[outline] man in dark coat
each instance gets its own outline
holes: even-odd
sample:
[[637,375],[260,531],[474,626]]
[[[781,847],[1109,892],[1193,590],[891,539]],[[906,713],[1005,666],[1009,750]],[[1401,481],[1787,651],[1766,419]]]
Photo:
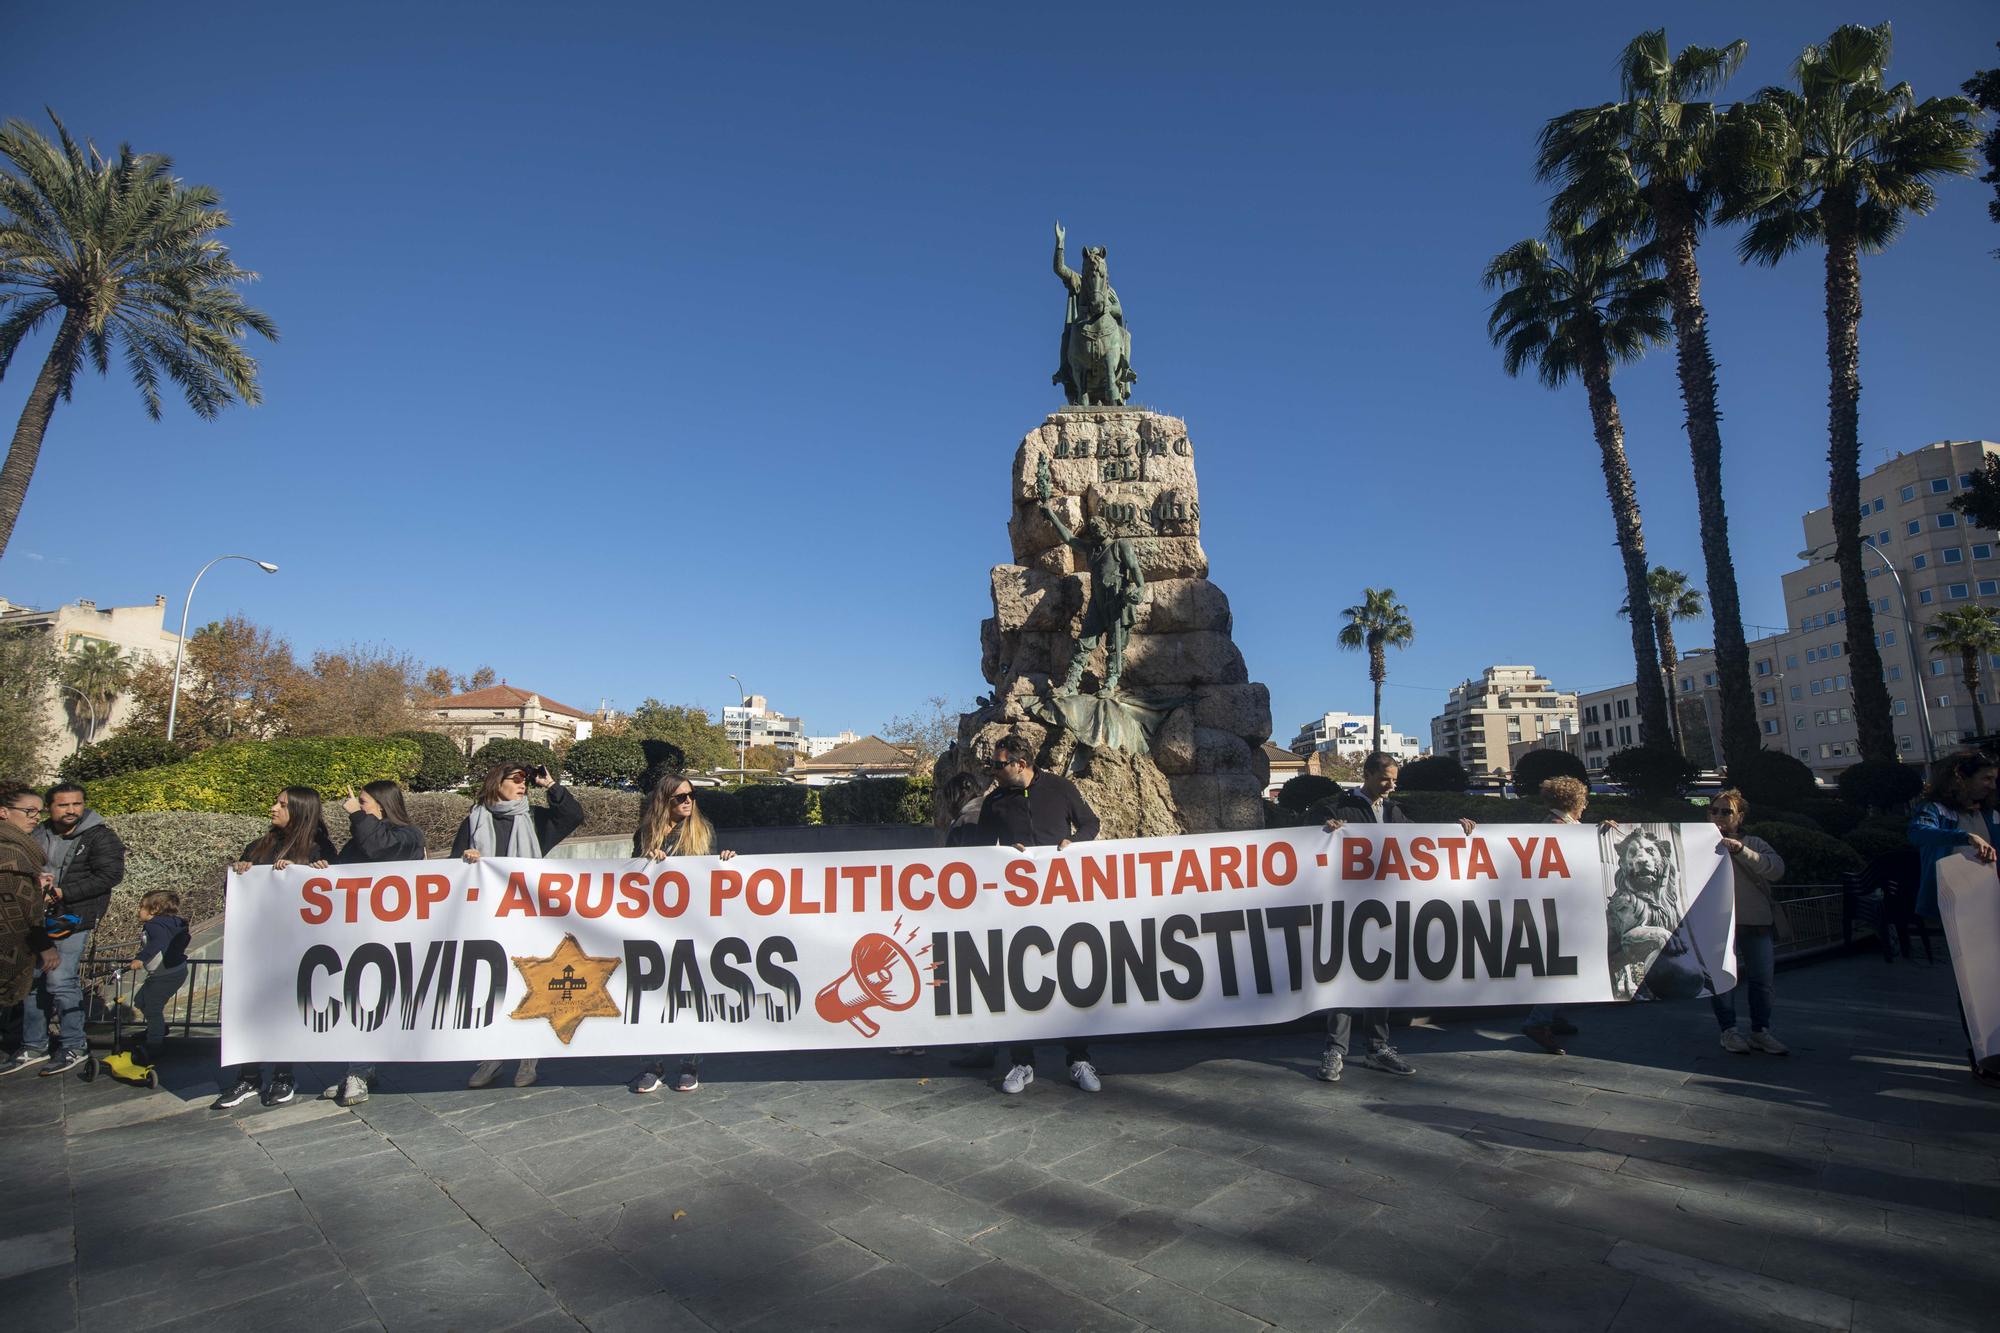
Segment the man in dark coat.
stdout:
[[46,874],[51,916],[78,918],[70,932],[55,941],[60,959],[58,967],[42,973],[36,994],[28,1001],[24,1023],[24,1052],[46,1049],[53,1028],[58,1048],[41,1072],[44,1077],[59,1074],[83,1062],[87,1055],[84,1031],[84,998],[79,969],[92,931],[109,906],[113,889],[125,875],[125,847],[110,826],[86,805],[85,789],[75,783],[59,783],[46,793],[47,819],[34,833],[49,863]]

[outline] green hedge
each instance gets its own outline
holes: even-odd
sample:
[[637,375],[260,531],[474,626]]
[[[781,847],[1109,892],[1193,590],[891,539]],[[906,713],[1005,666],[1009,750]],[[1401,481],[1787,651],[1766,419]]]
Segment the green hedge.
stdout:
[[1851,766],[1837,775],[1836,783],[1842,799],[1870,810],[1896,810],[1917,797],[1923,788],[1923,774],[1917,766],[1891,761],[1864,761]]
[[1768,842],[1787,863],[1784,883],[1792,885],[1839,885],[1842,874],[1860,871],[1866,863],[1855,849],[1839,839],[1791,824],[1765,821],[1746,824],[1744,832]]
[[1572,777],[1588,786],[1588,774],[1582,760],[1564,750],[1536,749],[1526,753],[1515,768],[1512,780],[1516,792],[1524,797],[1537,798],[1543,782],[1559,777]]
[[315,787],[334,805],[333,797],[347,788],[380,779],[408,782],[423,758],[417,742],[394,738],[311,738],[226,743],[176,764],[123,775],[90,785],[90,806],[104,814],[170,810],[252,814],[264,814],[281,788],[294,785]]
[[1696,776],[1696,769],[1680,752],[1668,745],[1650,744],[1616,751],[1606,760],[1606,776],[1634,795],[1647,800],[1670,800],[1681,796]]
[[1908,845],[1907,821],[1899,816],[1876,815],[1868,818],[1842,835],[1842,840],[1851,847],[1867,862],[1900,849]]
[[625,781],[637,781],[648,766],[645,751],[639,740],[629,737],[615,736],[593,737],[574,744],[565,757],[564,766],[574,782],[595,785],[612,785]]
[[821,822],[828,824],[893,824],[926,825],[932,821],[933,780],[929,774],[915,776],[852,780],[817,789]]
[[58,777],[66,782],[87,783],[124,774],[178,763],[190,757],[193,748],[160,737],[123,732],[96,743],[85,746],[63,760],[58,769]]
[[475,786],[481,782],[487,770],[493,766],[504,763],[548,767],[552,773],[560,772],[560,763],[554,751],[548,746],[515,738],[496,738],[479,747],[469,759],[468,774]]
[[759,827],[784,827],[817,824],[822,821],[817,789],[789,784],[751,784],[736,788],[735,795],[740,826]]
[[466,777],[467,757],[457,744],[447,736],[434,732],[417,730],[392,733],[394,738],[411,740],[420,746],[423,758],[419,769],[412,775],[409,785],[413,791],[428,792],[449,790],[463,783]]
[[1799,809],[1820,799],[1820,792],[1811,769],[1802,761],[1780,751],[1759,749],[1727,769],[1726,782],[1741,792],[1753,811],[1776,808]]

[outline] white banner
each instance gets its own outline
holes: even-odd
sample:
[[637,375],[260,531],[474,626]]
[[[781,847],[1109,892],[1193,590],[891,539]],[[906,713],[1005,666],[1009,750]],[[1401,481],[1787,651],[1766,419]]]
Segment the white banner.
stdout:
[[1066,850],[979,848],[648,861],[456,860],[232,872],[227,888],[223,1061],[426,1061],[976,1043],[1276,1023],[1329,1007],[1450,1007],[1627,1000],[1643,981],[1662,999],[1733,987],[1733,879],[1711,824],[1625,826],[1495,825],[1466,836],[1457,826],[1398,825],[1279,830],[1075,844]]

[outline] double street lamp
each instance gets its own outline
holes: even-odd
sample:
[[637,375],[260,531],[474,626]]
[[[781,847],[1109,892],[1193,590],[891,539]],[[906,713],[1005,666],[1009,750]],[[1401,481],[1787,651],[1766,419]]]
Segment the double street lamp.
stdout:
[[[1911,678],[1911,687],[1917,698],[1920,724],[1926,762],[1934,761],[1936,757],[1933,731],[1925,683],[1916,649],[1914,634],[1916,627],[1906,589],[1899,571],[1888,554],[1871,539],[1864,534],[1859,541],[1862,546],[1881,560],[1896,587],[1904,626],[1904,640]],[[1799,552],[1797,558],[1810,562],[1824,559],[1837,543],[1830,541],[1813,548]]]
[[216,564],[228,560],[241,560],[256,565],[265,572],[271,574],[278,572],[278,565],[242,555],[223,555],[213,559],[203,566],[191,583],[183,605],[179,640],[177,646],[166,738],[170,742],[174,736],[177,718],[178,693],[181,677],[191,599],[203,575]]

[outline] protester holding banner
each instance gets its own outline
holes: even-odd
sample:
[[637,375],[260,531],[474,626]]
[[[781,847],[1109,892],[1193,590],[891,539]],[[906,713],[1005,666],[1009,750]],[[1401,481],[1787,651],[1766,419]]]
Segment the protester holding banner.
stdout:
[[[1723,847],[1731,856],[1735,887],[1735,949],[1738,962],[1736,988],[1712,996],[1712,1007],[1720,1027],[1722,1049],[1742,1055],[1753,1050],[1775,1055],[1789,1055],[1788,1049],[1769,1030],[1773,1004],[1776,941],[1781,932],[1789,936],[1789,924],[1770,887],[1785,875],[1784,859],[1765,840],[1741,833],[1749,809],[1742,792],[1732,789],[1716,795],[1708,808]],[[1752,1032],[1747,1041],[1738,1029],[1734,990],[1747,990]]]
[[[1579,824],[1587,807],[1589,791],[1585,783],[1575,778],[1558,776],[1544,781],[1537,791],[1550,810],[1545,822],[1552,824]],[[1535,1005],[1524,1020],[1522,1032],[1545,1051],[1559,1055],[1567,1053],[1558,1038],[1578,1033],[1578,1029],[1568,1021],[1563,1010],[1553,1005]],[[1601,821],[1604,827],[1617,828],[1615,821]]]
[[[380,780],[366,784],[357,794],[351,787],[343,804],[350,821],[351,836],[334,861],[342,865],[423,860],[427,854],[423,834],[409,819],[403,789],[394,781]],[[345,1108],[366,1101],[377,1078],[373,1064],[349,1064],[340,1082],[321,1093]]]
[[986,796],[993,788],[991,783],[982,784],[973,774],[958,772],[948,780],[943,790],[940,808],[950,814],[943,845],[950,847],[991,845],[991,840],[981,835],[980,822]]
[[[657,780],[645,804],[633,840],[633,857],[656,861],[675,856],[705,856],[714,854],[724,861],[736,856],[732,849],[716,851],[713,827],[700,812],[691,783],[683,773],[669,772]],[[664,1086],[666,1056],[654,1060],[628,1084],[634,1094],[652,1094]],[[700,1055],[682,1056],[672,1087],[676,1092],[690,1092],[699,1088]]]
[[[0,1007],[17,1018],[33,987],[38,972],[53,971],[61,960],[45,929],[45,896],[41,879],[46,867],[45,855],[33,834],[40,821],[44,800],[39,792],[21,783],[0,783]],[[39,1050],[19,1049],[0,1052],[0,1074],[13,1073],[48,1060],[46,1042]]]
[[[1034,750],[1020,737],[1007,736],[995,743],[993,750],[996,787],[984,800],[977,825],[982,843],[1011,846],[1021,852],[1032,846],[1068,847],[1072,842],[1095,840],[1100,828],[1100,820],[1075,785],[1058,773],[1034,767]],[[1083,1092],[1100,1092],[1102,1083],[1083,1040],[1065,1040],[1064,1053],[1072,1082]],[[1023,1043],[1010,1047],[1010,1069],[1001,1082],[1002,1093],[1019,1094],[1034,1078],[1034,1045]]]
[[[584,824],[586,815],[580,803],[553,776],[545,766],[503,763],[487,769],[479,797],[454,837],[452,855],[474,864],[486,856],[540,858]],[[484,1088],[495,1082],[504,1062],[488,1060],[477,1064],[468,1081],[468,1088]],[[520,1060],[513,1082],[516,1087],[532,1086],[538,1079],[538,1060]],[[530,784],[547,789],[547,806],[533,807],[526,799]]]
[[[1928,922],[1945,927],[1949,940],[1953,932],[1944,920],[1939,897],[1938,874],[1940,862],[1968,848],[1981,864],[1994,866],[2000,833],[1988,808],[1993,802],[2000,770],[1993,757],[1979,751],[1964,751],[1939,762],[1908,827],[1908,836],[1922,859],[1922,876],[1915,911]],[[1982,1066],[1966,1012],[1966,977],[1970,968],[1992,969],[1992,958],[1959,958],[1962,946],[1953,939],[1954,971],[1960,982],[1960,1017],[1968,1037],[1967,1061],[1974,1078],[2000,1087],[2000,1071]]]
[[[316,789],[295,785],[284,789],[270,807],[270,827],[246,847],[231,868],[240,873],[262,864],[282,869],[295,863],[324,867],[337,855],[324,821],[322,800]],[[293,1069],[288,1062],[273,1065],[269,1086],[260,1089],[259,1068],[251,1063],[226,1072],[232,1076],[229,1087],[210,1105],[212,1110],[231,1109],[260,1094],[262,1103],[268,1107],[289,1103],[295,1096]]]

